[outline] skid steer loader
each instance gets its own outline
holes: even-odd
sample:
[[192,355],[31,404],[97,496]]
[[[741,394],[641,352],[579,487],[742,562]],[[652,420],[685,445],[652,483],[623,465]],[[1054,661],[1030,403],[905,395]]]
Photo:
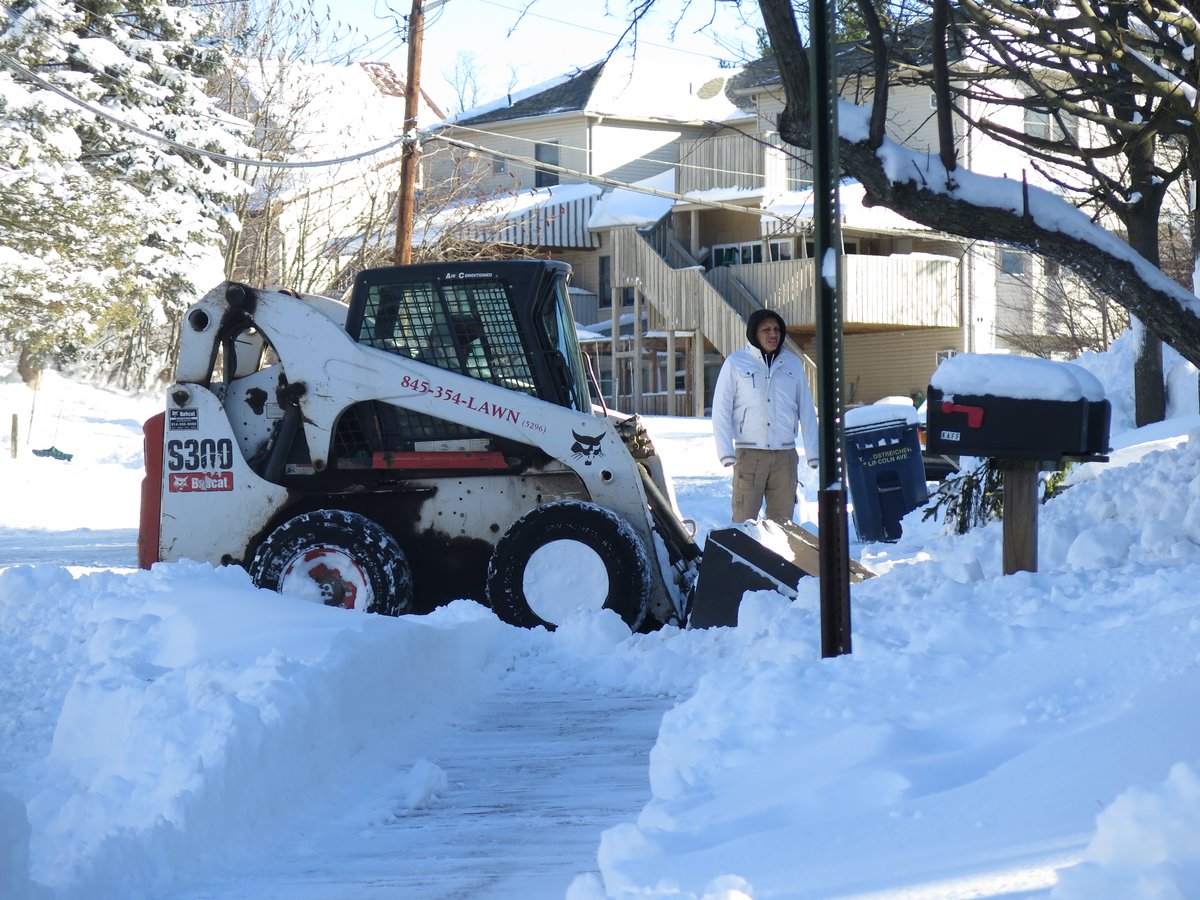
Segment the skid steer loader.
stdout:
[[[524,260],[427,264],[366,270],[357,276],[346,302],[225,282],[193,305],[183,318],[176,382],[166,391],[166,409],[146,422],[146,466],[139,538],[139,564],[188,559],[245,566],[258,587],[304,593],[333,605],[389,614],[424,612],[456,598],[478,599],[514,625],[554,627],[574,604],[591,602],[616,611],[634,631],[687,622],[703,556],[677,510],[671,486],[640,419],[594,409],[568,298],[569,266],[557,261]],[[562,548],[584,548],[581,597],[542,588],[537,565],[564,566]],[[762,587],[763,560],[740,560],[747,588]],[[725,555],[720,593],[741,595]],[[756,544],[770,562],[777,554]]]

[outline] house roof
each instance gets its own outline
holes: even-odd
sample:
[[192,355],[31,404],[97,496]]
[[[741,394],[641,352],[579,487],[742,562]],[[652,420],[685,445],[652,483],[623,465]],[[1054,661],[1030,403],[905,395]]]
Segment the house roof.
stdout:
[[515,94],[510,94],[446,120],[443,124],[477,127],[486,124],[572,112],[603,117],[672,122],[721,121],[745,115],[726,95],[725,88],[732,72],[706,60],[680,62],[679,55],[643,45],[631,53],[615,53],[606,58]]
[[[672,209],[674,200],[634,189],[615,188],[604,193],[595,205],[588,223],[589,228],[596,229],[627,225],[643,226],[655,224]],[[659,174],[635,183],[634,188],[641,187],[664,192],[675,192],[675,174],[672,168]]]
[[452,119],[453,124],[474,126],[497,122],[536,117],[564,112],[583,112],[605,64],[600,62],[515,94],[509,94],[475,110],[467,111]]
[[[849,230],[888,233],[919,233],[927,235],[933,230],[924,225],[914,222],[883,206],[868,206],[865,200],[865,190],[859,182],[845,179],[838,187],[840,222],[842,228]],[[772,200],[766,209],[777,218],[763,217],[763,234],[768,235],[780,231],[786,234],[794,221],[811,221],[814,214],[814,192],[810,190],[788,192]]]
[[[927,20],[913,23],[896,36],[889,52],[891,61],[920,66],[929,65],[932,60],[932,23]],[[734,95],[778,85],[780,80],[778,64],[775,55],[767,55],[752,61],[744,66],[730,80],[728,91]],[[838,75],[843,77],[857,75],[869,76],[873,74],[874,57],[868,45],[862,41],[843,41],[838,44],[836,54]],[[958,42],[952,39],[948,47],[950,59],[954,61],[960,58],[961,52]]]

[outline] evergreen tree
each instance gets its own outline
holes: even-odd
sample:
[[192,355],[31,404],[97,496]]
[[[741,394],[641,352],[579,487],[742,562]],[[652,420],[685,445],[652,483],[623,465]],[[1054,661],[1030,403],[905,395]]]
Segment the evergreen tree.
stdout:
[[21,350],[23,374],[81,356],[128,387],[147,383],[162,374],[179,315],[193,299],[222,278],[221,230],[233,195],[243,188],[215,161],[182,148],[193,147],[228,153],[241,149],[204,93],[204,77],[221,59],[206,35],[210,24],[187,4],[174,0],[21,0],[9,7],[0,40],[0,309],[0,336]]

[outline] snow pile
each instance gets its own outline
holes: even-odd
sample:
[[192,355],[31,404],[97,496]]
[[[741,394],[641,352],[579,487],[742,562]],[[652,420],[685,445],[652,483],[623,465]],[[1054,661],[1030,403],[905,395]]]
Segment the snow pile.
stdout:
[[[521,834],[530,856],[496,861],[537,897],[822,898],[883,891],[925,897],[1020,895],[1092,900],[1196,896],[1200,890],[1200,723],[1190,706],[1200,689],[1200,419],[1194,415],[1115,437],[1113,462],[1078,467],[1071,487],[1041,509],[1039,572],[1002,576],[999,523],[956,537],[911,512],[899,542],[851,547],[878,575],[852,587],[853,654],[821,659],[819,583],[805,578],[794,601],[769,591],[746,594],[737,627],[630,635],[613,613],[571,614],[555,633],[510,629],[479,605],[461,600],[423,619],[366,616],[255,590],[243,572],[184,563],[133,570],[139,418],[158,404],[64,383],[57,443],[73,460],[0,459],[0,489],[8,497],[32,477],[39,517],[7,503],[0,514],[0,854],[0,895],[6,898],[261,897],[277,872],[273,896],[295,896],[297,861],[279,850],[296,847],[306,869],[319,873],[330,827],[357,844],[378,829],[422,829],[463,789],[445,765],[454,748],[479,741],[498,692],[549,692],[586,706],[620,694],[667,703],[653,747],[623,747],[624,757],[648,752],[649,794],[617,797],[602,771],[565,801],[581,813],[626,801],[641,812],[595,836],[595,856],[578,859],[573,880],[555,881],[539,867],[560,825]],[[706,420],[651,418],[647,424],[670,473],[680,506],[703,534],[728,523],[728,486]],[[133,490],[100,499],[126,540],[99,572],[76,565],[83,521],[100,521],[80,485],[117,479]],[[26,388],[0,382],[0,403],[14,409]],[[812,525],[815,486],[807,486],[797,518]],[[442,857],[427,862],[450,891],[454,873]],[[1085,360],[1112,399],[1129,393]],[[520,740],[520,730],[492,727],[490,740]],[[34,427],[53,406],[40,397]]]
[[1105,400],[1102,384],[1092,373],[1074,364],[1006,354],[961,353],[943,361],[931,378],[930,385],[948,396],[959,394],[1001,396],[1022,399],[1070,402],[1085,399],[1093,402]]
[[[722,653],[711,660],[694,696],[666,715],[650,768],[655,798],[635,823],[604,835],[600,858],[608,890],[667,882],[691,897],[713,891],[726,875],[746,876],[756,896],[821,897],[918,884],[951,866],[973,875],[1002,863],[1014,885],[1024,876],[1043,888],[1052,882],[1052,870],[1028,871],[1025,856],[1089,829],[1098,804],[1119,796],[1130,783],[1156,785],[1176,764],[1195,760],[1200,724],[1178,706],[1200,686],[1195,647],[1200,605],[1191,586],[1200,575],[1200,532],[1194,528],[1200,481],[1200,430],[1181,449],[1156,453],[1134,469],[1100,475],[1043,508],[1041,572],[1001,577],[999,524],[961,537],[912,537],[866,558],[882,575],[854,587],[854,655],[824,662],[820,659],[818,584],[806,581],[794,606],[766,594],[746,598],[739,628],[722,638]],[[1170,797],[1186,780],[1177,775],[1159,789],[1159,802],[1188,810],[1186,825],[1199,834],[1200,810]],[[1141,841],[1195,852],[1171,837],[1182,826],[1168,820],[1159,835],[1140,817]],[[1097,893],[1094,878],[1087,897],[1145,896],[1118,890]]]

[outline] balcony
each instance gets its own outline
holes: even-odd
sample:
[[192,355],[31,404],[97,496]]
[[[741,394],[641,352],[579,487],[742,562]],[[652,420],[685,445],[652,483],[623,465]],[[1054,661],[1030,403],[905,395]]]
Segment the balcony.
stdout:
[[[956,327],[960,325],[958,279],[959,262],[955,259],[905,255],[875,256],[849,254],[842,257],[842,293],[843,321],[847,327]],[[792,327],[806,328],[815,326],[815,296],[816,266],[813,260],[806,259],[716,268],[705,277],[724,296],[732,298],[748,292],[764,306],[778,310]]]
[[698,140],[680,142],[677,182],[679,193],[734,189],[763,191],[767,196],[776,196],[787,191],[803,190],[811,186],[811,169],[806,152],[783,144],[775,134],[757,137],[741,133],[730,133]]

